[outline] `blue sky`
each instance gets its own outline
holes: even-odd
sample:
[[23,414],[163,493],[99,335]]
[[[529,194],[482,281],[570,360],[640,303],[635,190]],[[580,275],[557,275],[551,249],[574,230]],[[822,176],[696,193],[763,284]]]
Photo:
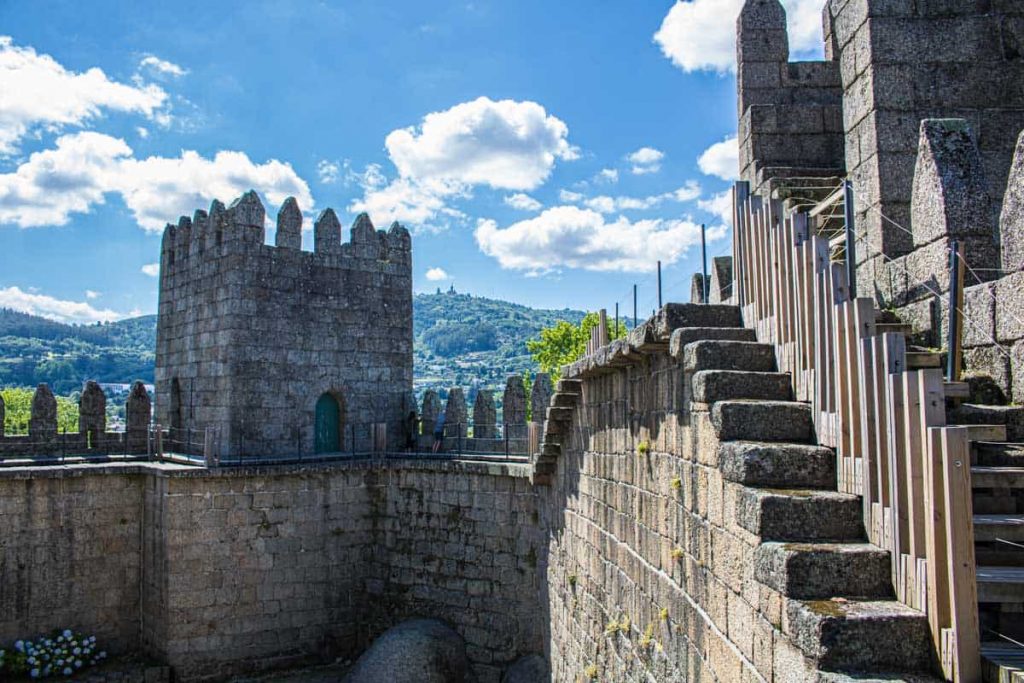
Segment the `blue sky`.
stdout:
[[[397,218],[413,231],[415,290],[428,291],[439,286],[544,308],[630,308],[632,283],[639,283],[641,314],[655,305],[655,261],[663,259],[666,300],[688,300],[690,275],[699,269],[699,223],[709,224],[709,256],[729,251],[722,199],[735,171],[735,148],[726,141],[736,132],[732,34],[740,0],[550,2],[473,0],[418,2],[176,2],[164,8],[136,2],[7,2],[0,8],[0,189],[0,304],[80,323],[156,311],[156,268],[162,224],[253,187],[262,195],[272,219],[285,196],[297,195],[309,230],[317,212],[330,205],[349,224],[359,210],[367,210],[378,228]],[[820,0],[787,0],[795,56],[814,55],[820,39]]]

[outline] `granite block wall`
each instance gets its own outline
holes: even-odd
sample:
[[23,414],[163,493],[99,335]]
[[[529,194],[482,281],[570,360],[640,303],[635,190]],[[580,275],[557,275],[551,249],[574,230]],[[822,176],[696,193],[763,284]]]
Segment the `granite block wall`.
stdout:
[[427,615],[447,620],[464,636],[478,680],[497,683],[506,667],[524,654],[542,652],[546,624],[540,604],[545,538],[539,527],[538,497],[529,484],[527,466],[404,461],[326,466],[296,466],[208,471],[161,464],[81,465],[58,469],[13,468],[0,471],[0,643],[65,627],[94,632],[111,651],[143,650],[174,668],[178,680],[206,680],[331,657],[358,655],[381,632],[407,618]]
[[315,405],[324,393],[335,397],[341,414],[342,450],[351,449],[352,425],[357,426],[356,437],[370,443],[370,424],[387,422],[389,443],[403,443],[402,424],[412,386],[412,320],[411,243],[408,231],[396,224],[387,231],[376,231],[365,213],[354,222],[350,241],[342,243],[340,223],[331,209],[324,211],[314,225],[315,252],[300,251],[294,238],[297,206],[287,201],[278,216],[278,244],[264,245],[264,208],[252,191],[226,208],[219,202],[165,230],[161,259],[160,295],[156,361],[157,420],[175,430],[201,432],[208,427],[218,428],[220,455],[291,455],[315,451]]

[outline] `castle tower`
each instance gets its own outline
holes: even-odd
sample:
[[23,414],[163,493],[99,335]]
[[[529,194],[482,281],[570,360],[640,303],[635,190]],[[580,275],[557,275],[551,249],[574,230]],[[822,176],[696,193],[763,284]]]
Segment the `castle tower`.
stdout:
[[396,223],[387,231],[376,231],[365,213],[357,219],[349,242],[342,243],[339,219],[331,208],[321,213],[314,228],[314,252],[301,251],[301,211],[293,198],[287,199],[278,216],[276,246],[265,245],[265,209],[252,190],[226,207],[215,200],[208,213],[200,211],[165,229],[161,259],[156,368],[157,420],[172,431],[172,438],[202,443],[201,432],[214,429],[221,458],[294,456],[300,453],[348,451],[368,447],[374,423],[388,423],[388,444],[402,444],[403,407],[412,386],[412,302],[411,241],[408,231]]

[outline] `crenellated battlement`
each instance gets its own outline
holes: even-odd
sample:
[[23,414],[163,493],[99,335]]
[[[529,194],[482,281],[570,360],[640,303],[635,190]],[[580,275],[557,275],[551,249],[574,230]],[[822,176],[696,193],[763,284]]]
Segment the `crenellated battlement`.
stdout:
[[[287,198],[278,213],[275,245],[266,244],[266,211],[256,192],[249,191],[226,206],[220,200],[164,229],[161,259],[156,381],[157,418],[172,429],[200,431],[213,426],[220,435],[219,452],[226,457],[257,453],[272,456],[340,447],[337,428],[318,436],[315,424],[329,411],[339,426],[388,422],[389,440],[400,442],[406,397],[412,386],[412,262],[410,233],[396,222],[388,231],[376,230],[366,213],[357,217],[345,243],[339,219],[332,209],[322,211],[313,225],[314,251],[302,251],[302,212],[295,198]],[[333,446],[318,445],[318,438],[332,442]]]
[[[197,209],[192,217],[181,216],[177,224],[169,224],[165,227],[161,251],[161,278],[187,272],[194,276],[203,274],[205,264],[219,263],[226,257],[242,254],[256,254],[265,259],[280,259],[298,270],[313,268],[343,268],[401,273],[411,265],[411,238],[408,230],[395,221],[388,230],[376,230],[367,214],[359,214],[351,228],[349,241],[343,243],[341,223],[331,207],[321,211],[314,223],[314,251],[301,250],[303,220],[301,210],[294,197],[289,197],[278,212],[275,245],[266,244],[266,211],[258,195],[251,190],[234,200],[227,208],[219,199],[212,202],[209,211]],[[228,260],[226,267],[238,267],[238,260]]]

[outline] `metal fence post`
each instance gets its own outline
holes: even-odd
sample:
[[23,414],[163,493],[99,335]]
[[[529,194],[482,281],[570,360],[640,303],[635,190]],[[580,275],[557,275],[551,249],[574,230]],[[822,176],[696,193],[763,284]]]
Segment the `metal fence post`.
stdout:
[[702,267],[702,304],[708,304],[709,294],[708,271],[708,267],[706,249],[706,225],[702,223],[701,228]]
[[856,259],[856,235],[855,228],[853,184],[847,179],[844,183],[844,216],[845,228],[847,281],[849,289],[848,298],[851,302],[857,298]]
[[962,339],[963,317],[961,312],[964,304],[964,262],[962,256],[963,244],[958,240],[952,240],[950,244],[950,285],[948,309],[947,378],[949,382],[958,382],[961,376],[962,366]]

